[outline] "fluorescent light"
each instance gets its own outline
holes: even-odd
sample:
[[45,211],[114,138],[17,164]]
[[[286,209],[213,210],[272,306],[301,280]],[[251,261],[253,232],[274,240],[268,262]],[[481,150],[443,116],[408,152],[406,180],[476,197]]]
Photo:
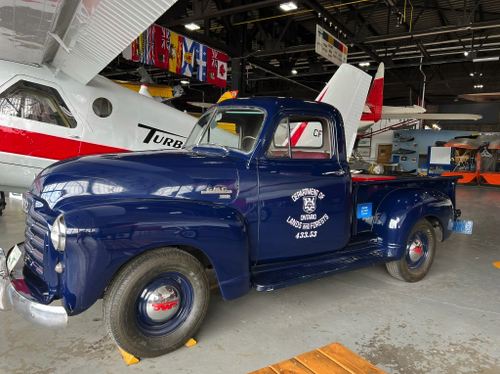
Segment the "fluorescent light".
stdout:
[[190,24],[186,24],[185,27],[190,30],[199,30],[200,28],[200,26],[194,23],[188,23]]
[[498,61],[500,58],[499,56],[495,56],[497,57],[493,57],[477,58],[473,59],[473,62],[481,62],[494,61]]
[[468,56],[469,52],[467,51],[462,52],[464,53],[464,56]]
[[483,85],[481,84],[477,84],[479,85],[474,85],[474,88],[478,89],[483,88]]
[[180,81],[180,84],[188,85],[190,82],[189,80],[184,79]]
[[360,62],[358,65],[361,67],[366,67],[370,66],[370,62]]
[[280,5],[280,8],[285,11],[289,11],[297,9],[297,5],[293,2],[287,2],[289,3],[284,3]]
[[291,72],[291,73],[295,75],[296,73],[297,75],[297,70],[296,69],[292,69]]

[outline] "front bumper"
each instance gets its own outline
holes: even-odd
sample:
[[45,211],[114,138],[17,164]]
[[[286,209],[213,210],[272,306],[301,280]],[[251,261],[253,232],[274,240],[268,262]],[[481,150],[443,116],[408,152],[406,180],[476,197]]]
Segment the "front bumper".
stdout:
[[7,265],[9,255],[12,255],[14,247],[9,250],[6,256],[0,247],[0,310],[9,310],[13,307],[15,311],[25,319],[47,327],[56,328],[67,326],[68,316],[66,310],[61,306],[45,305],[35,300],[30,294],[29,290],[24,281],[22,270],[24,263],[24,249],[22,245],[19,246],[22,256],[15,266],[9,272]]

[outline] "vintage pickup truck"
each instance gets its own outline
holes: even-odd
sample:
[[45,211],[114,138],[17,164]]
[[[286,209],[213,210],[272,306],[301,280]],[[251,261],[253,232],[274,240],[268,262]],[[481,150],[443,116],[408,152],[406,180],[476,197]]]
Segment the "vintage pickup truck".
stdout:
[[108,331],[119,347],[138,357],[158,356],[180,347],[197,331],[207,310],[210,292],[206,269],[214,269],[223,299],[230,300],[241,296],[252,290],[267,291],[350,270],[385,262],[391,276],[407,282],[419,281],[428,273],[436,253],[436,241],[448,238],[460,213],[455,207],[456,177],[408,177],[362,175],[352,176],[347,163],[342,117],[335,108],[327,104],[288,98],[248,98],[225,100],[206,112],[195,125],[184,150],[136,152],[88,156],[60,161],[40,173],[23,199],[23,209],[27,212],[25,242],[0,255],[0,310],[11,306],[26,319],[48,326],[57,327],[66,325],[68,317],[82,313],[102,297],[104,320]]

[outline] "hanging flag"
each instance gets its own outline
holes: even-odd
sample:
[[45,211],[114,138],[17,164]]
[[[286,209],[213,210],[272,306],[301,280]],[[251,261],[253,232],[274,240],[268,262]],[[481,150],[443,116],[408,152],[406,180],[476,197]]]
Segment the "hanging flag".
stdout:
[[169,56],[169,40],[170,30],[158,25],[154,25],[154,54],[155,66],[166,69],[168,68]]
[[195,44],[192,39],[186,38],[188,37],[183,37],[182,44],[182,63],[180,73],[187,76],[191,77],[193,72],[194,58],[194,50]]
[[153,51],[154,47],[154,25],[150,25],[138,38],[139,49],[139,62],[141,62],[150,65],[154,65]]
[[218,56],[219,56],[218,64],[217,69],[217,85],[222,87],[226,87],[227,77],[227,55],[223,53],[219,52]]
[[174,73],[189,76],[193,76],[198,80],[206,82],[222,87],[226,87],[227,83],[227,55],[221,52],[176,33],[159,25],[152,24],[129,45],[122,53],[123,57],[129,60],[159,67]]
[[183,37],[180,35],[170,30],[170,40],[169,63],[169,71],[179,74],[181,69],[182,49],[182,41]]
[[226,87],[227,75],[227,55],[211,48],[207,46],[207,75],[206,82],[222,87]]
[[125,49],[122,53],[123,58],[124,58],[131,61],[137,62],[139,61],[138,48],[138,40],[136,39],[134,40],[133,40],[131,44],[125,48]]
[[196,43],[195,48],[195,78],[201,81],[206,81],[207,58],[207,46],[200,43],[198,43],[194,42]]

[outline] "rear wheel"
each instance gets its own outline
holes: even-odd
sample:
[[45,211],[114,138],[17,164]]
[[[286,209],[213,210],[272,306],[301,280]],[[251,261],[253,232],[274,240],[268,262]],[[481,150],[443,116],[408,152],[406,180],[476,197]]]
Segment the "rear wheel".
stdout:
[[198,329],[206,313],[209,299],[209,286],[205,270],[193,256],[175,248],[161,248],[140,255],[121,270],[105,293],[103,307],[105,324],[108,332],[120,348],[137,357],[154,357],[165,354],[178,348],[191,338]]
[[390,262],[386,264],[387,269],[392,276],[403,281],[411,282],[415,282],[424,278],[428,272],[434,259],[436,246],[436,237],[434,229],[430,222],[425,219],[421,219],[413,227],[408,237],[404,254],[402,258],[398,260]]

